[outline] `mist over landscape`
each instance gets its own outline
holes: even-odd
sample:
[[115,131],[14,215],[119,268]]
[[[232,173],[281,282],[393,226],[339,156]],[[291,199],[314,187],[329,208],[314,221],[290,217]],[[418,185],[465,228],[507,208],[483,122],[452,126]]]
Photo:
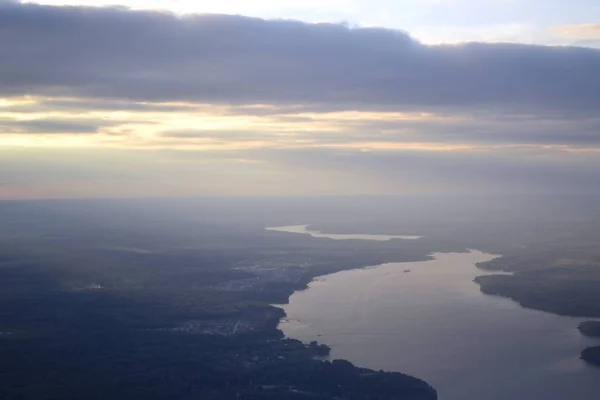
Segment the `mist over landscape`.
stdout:
[[231,0],[208,4],[186,1],[0,0],[0,398],[9,400],[128,399],[565,400],[595,399],[600,391],[600,22],[600,5],[593,1],[398,0],[257,1],[252,4]]

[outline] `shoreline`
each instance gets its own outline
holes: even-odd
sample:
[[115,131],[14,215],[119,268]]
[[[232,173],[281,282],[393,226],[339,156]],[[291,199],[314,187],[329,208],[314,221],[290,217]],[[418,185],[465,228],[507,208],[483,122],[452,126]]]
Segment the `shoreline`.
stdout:
[[[502,268],[495,269],[493,265],[490,267],[489,262],[479,263],[475,266],[483,271],[496,272],[501,272],[496,274],[484,275],[476,277],[473,281],[478,284],[481,292],[486,295],[499,297],[509,299],[521,306],[522,308],[564,317],[572,318],[574,321],[586,318],[600,318],[600,313],[596,312],[589,313],[557,308],[551,304],[527,299],[526,295],[514,296],[510,294],[510,284],[511,280],[519,279],[519,273],[523,274],[523,272],[518,270],[514,271],[507,271]],[[600,339],[600,321],[583,321],[576,325],[574,323],[573,330],[577,329],[583,336]],[[600,346],[589,346],[581,350],[580,359],[590,365],[596,367],[600,367]]]
[[[396,261],[393,258],[379,263],[363,263],[356,265],[345,264],[333,267],[334,268],[312,271],[314,274],[307,274],[287,291],[286,298],[284,302],[268,304],[268,308],[276,314],[268,318],[266,331],[267,335],[274,335],[278,337],[282,340],[290,340],[297,341],[299,340],[286,336],[279,326],[288,316],[284,308],[289,303],[291,296],[297,292],[301,292],[310,288],[310,284],[318,279],[331,275],[347,271],[375,268],[388,264],[395,263],[406,263],[431,261],[435,259],[434,255],[440,252],[431,252],[426,255],[420,257],[406,258]],[[438,394],[436,389],[428,382],[420,377],[397,371],[392,371],[378,370],[360,367],[345,359],[331,359],[329,355],[330,346],[317,340],[307,343],[303,341],[298,341],[308,349],[311,345],[327,348],[327,356],[313,354],[313,360],[329,364],[336,363],[344,363],[348,369],[351,366],[362,374],[376,377],[381,374],[399,377],[403,379],[412,379],[417,386],[423,391],[422,395],[431,400],[438,399]]]

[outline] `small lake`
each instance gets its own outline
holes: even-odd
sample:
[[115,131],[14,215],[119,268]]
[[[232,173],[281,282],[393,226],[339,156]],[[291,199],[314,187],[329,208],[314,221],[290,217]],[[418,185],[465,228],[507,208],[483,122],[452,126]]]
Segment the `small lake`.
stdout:
[[265,228],[265,230],[289,233],[305,234],[317,238],[326,238],[336,240],[352,240],[350,239],[359,240],[382,241],[388,241],[393,239],[414,240],[420,239],[422,236],[398,235],[384,235],[362,234],[324,234],[319,231],[308,230],[308,225],[295,225],[293,226],[286,226]]
[[359,366],[407,373],[425,380],[437,389],[441,400],[588,400],[598,398],[600,391],[600,369],[589,366],[579,359],[580,350],[591,345],[600,345],[600,340],[583,337],[576,328],[583,319],[566,317],[523,308],[511,300],[482,294],[473,278],[487,273],[476,268],[475,263],[492,259],[493,255],[472,251],[468,253],[436,254],[433,261],[402,263],[391,263],[364,269],[344,271],[316,279],[307,290],[296,292],[284,308],[288,317],[279,324],[286,336],[306,341],[316,340],[332,347],[331,359],[347,359]]

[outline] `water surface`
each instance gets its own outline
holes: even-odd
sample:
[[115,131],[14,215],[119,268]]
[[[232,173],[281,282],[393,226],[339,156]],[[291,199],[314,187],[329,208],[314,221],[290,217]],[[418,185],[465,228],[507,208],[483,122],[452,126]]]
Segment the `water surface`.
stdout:
[[308,230],[308,225],[295,225],[293,226],[286,226],[265,228],[266,230],[290,233],[297,233],[309,235],[316,238],[327,238],[337,240],[347,240],[351,239],[360,240],[383,241],[388,241],[394,239],[413,240],[420,239],[422,236],[398,235],[385,235],[363,234],[324,234],[319,231],[312,230]]
[[586,400],[600,398],[600,369],[589,366],[579,359],[580,350],[591,345],[600,345],[600,341],[582,336],[576,328],[582,319],[565,317],[523,308],[511,300],[482,294],[472,278],[486,273],[475,267],[475,263],[492,259],[492,255],[474,251],[460,254],[435,254],[435,261],[385,264],[374,268],[345,271],[317,279],[304,291],[296,292],[284,308],[288,317],[280,325],[286,336],[306,341],[317,340],[332,347],[332,358],[347,359],[360,366],[408,373],[425,380],[437,389],[441,400],[502,400],[513,399],[542,400]]

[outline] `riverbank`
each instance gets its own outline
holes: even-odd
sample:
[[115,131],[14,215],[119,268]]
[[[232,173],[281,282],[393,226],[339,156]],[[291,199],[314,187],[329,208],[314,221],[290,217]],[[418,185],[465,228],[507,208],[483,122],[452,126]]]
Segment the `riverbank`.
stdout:
[[[597,289],[600,279],[600,270],[597,264],[591,263],[586,253],[579,254],[577,258],[570,260],[567,266],[564,261],[557,260],[555,253],[531,254],[501,258],[477,265],[484,271],[514,271],[509,275],[492,275],[476,277],[475,282],[479,284],[482,293],[509,298],[517,302],[523,307],[534,309],[559,315],[578,317],[600,317],[600,295]],[[582,335],[595,338],[600,337],[600,321],[582,321],[577,328]],[[600,347],[591,346],[581,351],[581,359],[592,365],[600,366]]]
[[[53,240],[52,245],[0,243],[0,332],[0,392],[0,398],[84,398],[94,400],[132,398],[163,399],[264,399],[327,400],[334,398],[360,398],[437,400],[436,390],[423,380],[401,373],[361,368],[344,361],[329,362],[315,359],[327,350],[322,346],[285,338],[277,326],[284,312],[270,304],[287,301],[290,295],[303,287],[315,277],[348,268],[359,268],[393,259],[411,260],[428,258],[427,253],[418,248],[404,248],[396,244],[346,243],[249,230],[200,230],[183,246],[181,237],[161,236],[143,245],[130,235],[105,235],[88,231],[87,225],[69,231],[63,241]],[[41,365],[45,371],[52,371],[52,380],[38,373]],[[77,242],[81,232],[88,232],[84,243]],[[105,241],[116,236],[114,245]],[[36,253],[20,250],[36,248]]]
[[[337,395],[369,396],[376,396],[381,399],[404,397],[416,400],[434,400],[438,399],[436,389],[424,380],[399,371],[385,371],[380,368],[361,368],[340,357],[331,357],[333,361],[312,359],[311,366],[305,366],[311,371],[321,371],[311,379],[310,382],[320,382],[339,387]],[[306,266],[301,276],[286,284],[272,285],[268,293],[263,294],[263,299],[271,302],[264,314],[266,323],[263,324],[263,335],[268,338],[284,336],[278,325],[286,317],[285,308],[292,294],[306,290],[310,284],[322,277],[344,271],[359,270],[386,262],[420,262],[434,259],[428,252],[401,249],[391,251],[379,250],[373,247],[373,251],[358,251],[354,257],[341,259],[334,262],[319,262]],[[302,354],[309,354],[321,358],[329,354],[330,348],[317,340],[303,341]],[[380,242],[386,242],[396,237],[388,237],[382,238],[377,235],[369,235],[359,238],[342,236],[335,241],[354,240]],[[309,234],[305,232],[292,232],[296,227],[291,230],[266,229],[272,231]],[[296,375],[301,375],[307,368],[301,367]],[[385,248],[396,249],[396,245],[390,244]],[[314,391],[311,395],[323,392],[319,389]],[[306,359],[300,359],[301,363],[306,364]]]

